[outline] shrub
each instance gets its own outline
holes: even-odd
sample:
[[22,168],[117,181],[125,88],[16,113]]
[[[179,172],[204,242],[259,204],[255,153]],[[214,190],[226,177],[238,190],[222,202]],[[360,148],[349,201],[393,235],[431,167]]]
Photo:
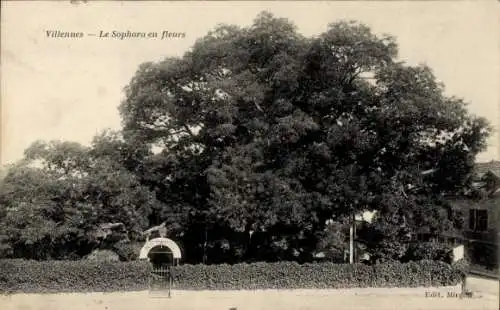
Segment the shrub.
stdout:
[[450,245],[444,243],[432,242],[426,242],[422,243],[415,243],[410,245],[407,250],[402,260],[408,261],[431,260],[435,260],[442,261],[447,263],[451,263],[453,258],[452,249]]
[[29,293],[72,292],[93,292],[130,291],[143,290],[148,288],[148,279],[151,267],[149,263],[136,261],[137,262],[98,262],[85,260],[75,261],[40,261],[20,260],[17,259],[13,260],[0,260],[0,292],[5,293],[14,293],[18,292]]
[[300,265],[294,262],[262,263],[227,265],[181,265],[174,268],[174,289],[197,290],[212,289],[216,290],[263,289],[351,288],[358,287],[405,287],[457,285],[461,279],[460,270],[441,261],[424,261],[404,263],[393,262],[370,266],[362,264],[344,264],[322,263]]
[[113,250],[120,256],[121,260],[126,261],[133,261],[138,259],[140,251],[143,245],[142,243],[134,243],[130,242],[128,243],[118,243],[113,246]]
[[452,266],[463,276],[461,277],[466,277],[471,267],[471,265],[467,258],[464,258],[452,263]]
[[86,260],[98,262],[115,262],[120,260],[119,256],[114,251],[108,250],[95,250],[85,257]]
[[[386,263],[377,265],[318,263],[300,265],[294,262],[260,263],[228,265],[182,265],[173,267],[174,289],[191,290],[229,290],[252,289],[315,289],[369,287],[407,287],[457,285],[462,277],[458,268],[438,261],[421,261],[406,263]],[[152,265],[146,262],[110,262],[74,261],[48,261],[0,260],[0,292],[6,293],[83,292],[97,291],[102,292],[147,290]]]

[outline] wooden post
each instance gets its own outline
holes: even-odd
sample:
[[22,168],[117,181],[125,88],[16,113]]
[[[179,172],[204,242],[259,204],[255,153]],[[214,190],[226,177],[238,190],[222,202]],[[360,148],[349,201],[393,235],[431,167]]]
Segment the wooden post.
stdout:
[[203,259],[202,257],[203,264],[206,264],[207,257],[206,252],[207,243],[208,237],[207,228],[205,225],[205,240],[203,246]]
[[352,214],[349,232],[350,236],[349,249],[349,263],[352,264],[354,263],[354,233],[355,217],[354,213]]

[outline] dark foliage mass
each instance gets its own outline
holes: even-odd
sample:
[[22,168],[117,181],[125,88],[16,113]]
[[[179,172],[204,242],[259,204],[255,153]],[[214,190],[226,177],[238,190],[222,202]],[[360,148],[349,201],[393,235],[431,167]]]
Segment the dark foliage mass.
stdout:
[[0,268],[2,272],[0,276],[0,293],[51,293],[74,292],[105,292],[128,291],[138,291],[147,289],[151,267],[149,263],[141,261],[129,262],[107,262],[109,263],[82,261],[49,261],[9,260],[2,259],[0,263]]
[[[427,66],[409,66],[397,60],[397,45],[393,37],[375,35],[367,26],[353,22],[335,22],[315,38],[302,37],[290,21],[262,13],[246,28],[222,24],[196,42],[184,56],[141,65],[125,90],[126,98],[120,106],[124,129],[118,133],[108,132],[98,136],[89,148],[73,143],[36,143],[26,151],[24,160],[9,169],[0,191],[0,252],[6,257],[78,259],[96,248],[109,248],[124,235],[131,241],[141,240],[140,230],[166,221],[170,236],[181,244],[187,262],[227,263],[287,260],[311,262],[313,253],[321,250],[339,258],[345,245],[343,225],[350,215],[366,210],[378,211],[369,233],[374,236],[366,246],[377,260],[402,260],[408,252],[411,240],[423,232],[430,239],[451,228],[456,220],[443,196],[463,193],[470,184],[475,155],[484,149],[489,128],[484,119],[469,114],[462,99],[444,96],[443,88]],[[124,223],[121,237],[98,233],[102,223]],[[326,224],[332,218],[336,227]]]
[[[408,263],[386,263],[373,266],[358,264],[353,265],[325,263],[299,265],[293,262],[262,263],[227,265],[181,265],[173,268],[173,288],[185,290],[206,290],[277,289],[312,288],[316,289],[333,288],[379,287],[411,287],[457,285],[462,279],[462,273],[459,268],[442,262],[432,261],[421,261]],[[0,277],[0,293],[9,293],[102,292],[142,290],[147,289],[151,265],[147,263],[135,262],[96,263],[85,261],[62,262],[58,261],[37,262],[18,260],[0,260],[0,269],[3,273]]]
[[221,290],[248,289],[324,289],[328,288],[391,287],[419,287],[457,285],[462,279],[462,274],[460,270],[445,263],[437,261],[422,261],[407,263],[385,263],[372,266],[360,264],[338,264],[328,263],[306,264],[300,265],[294,262],[262,263],[227,265],[184,265],[175,268],[174,287],[179,289],[196,290],[204,290],[208,289]]

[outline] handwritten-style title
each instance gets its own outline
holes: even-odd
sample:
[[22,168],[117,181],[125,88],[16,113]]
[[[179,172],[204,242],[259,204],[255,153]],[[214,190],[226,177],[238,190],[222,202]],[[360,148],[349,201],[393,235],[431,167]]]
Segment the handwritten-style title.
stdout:
[[186,37],[186,32],[176,32],[164,30],[163,31],[143,32],[136,32],[128,30],[126,31],[107,31],[101,30],[97,32],[93,33],[76,32],[72,32],[57,30],[46,30],[45,32],[47,38],[52,38],[57,39],[62,38],[73,39],[77,39],[87,37],[94,37],[100,39],[114,39],[118,40],[133,39],[158,39],[162,40],[167,39],[181,39]]

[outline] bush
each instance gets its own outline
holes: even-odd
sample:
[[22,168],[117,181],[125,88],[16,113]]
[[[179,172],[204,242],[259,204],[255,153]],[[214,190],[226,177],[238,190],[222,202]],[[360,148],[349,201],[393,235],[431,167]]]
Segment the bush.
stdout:
[[120,260],[120,256],[113,251],[109,250],[95,250],[85,257],[86,260],[98,262],[115,262]]
[[251,289],[306,289],[372,287],[401,287],[440,286],[457,285],[461,279],[460,271],[447,263],[436,261],[420,261],[405,263],[387,263],[370,266],[362,264],[344,264],[322,263],[301,265],[291,262],[242,264],[230,265],[182,265],[174,268],[174,288],[186,290],[228,290]]
[[118,243],[113,246],[113,250],[120,256],[121,260],[126,261],[133,261],[138,259],[140,251],[143,245],[143,243],[134,243],[128,242],[130,243]]
[[[350,264],[316,263],[300,265],[294,262],[260,263],[228,265],[182,265],[173,267],[174,289],[191,290],[229,290],[252,289],[311,289],[373,287],[406,287],[455,285],[461,282],[460,270],[446,263],[435,261],[422,261],[406,263],[388,263],[371,266],[360,264]],[[110,262],[72,261],[48,261],[0,260],[0,293],[86,292],[97,291],[102,292],[147,290],[152,265],[146,262]]]
[[451,263],[453,259],[452,248],[450,245],[444,243],[432,242],[426,242],[422,243],[415,243],[410,245],[407,250],[402,260],[408,261],[431,260],[444,261],[442,262]]
[[146,262],[98,262],[85,260],[75,261],[33,261],[17,259],[13,260],[0,260],[0,293],[39,293],[62,292],[100,292],[144,290],[148,288],[148,282],[151,266]]
[[466,277],[469,272],[470,268],[471,270],[471,265],[467,258],[464,258],[452,263],[453,268],[463,276],[461,277]]

